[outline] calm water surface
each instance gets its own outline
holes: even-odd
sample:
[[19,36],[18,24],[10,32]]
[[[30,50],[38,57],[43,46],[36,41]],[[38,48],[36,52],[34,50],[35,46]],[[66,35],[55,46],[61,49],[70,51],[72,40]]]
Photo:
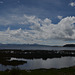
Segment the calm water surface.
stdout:
[[[3,71],[7,69],[12,69],[14,67],[16,68],[17,67],[23,70],[26,69],[26,70],[35,69],[44,68],[48,69],[53,68],[61,68],[68,67],[75,66],[75,57],[64,57],[60,58],[56,58],[44,60],[42,59],[35,59],[31,60],[27,59],[21,59],[11,58],[11,60],[21,60],[26,61],[28,62],[22,65],[15,66],[10,65],[9,67],[9,65],[5,66],[1,64],[0,65],[0,70],[2,71],[3,69]],[[17,49],[30,50],[75,50],[75,47],[49,47],[35,46],[20,46],[22,47],[18,46],[12,47],[14,46],[6,47],[8,46],[4,47],[5,46],[1,47],[0,48],[1,49]]]
[[5,66],[1,64],[0,65],[0,70],[4,70],[3,71],[7,69],[12,69],[14,67],[16,68],[17,67],[21,69],[21,70],[25,70],[26,68],[26,70],[35,69],[44,68],[48,69],[53,68],[59,68],[70,67],[75,65],[75,57],[63,57],[61,58],[56,58],[44,60],[42,59],[35,59],[31,60],[27,59],[21,59],[11,58],[11,60],[21,60],[26,61],[28,62],[22,65],[15,66],[11,66],[13,65],[9,66],[9,65]]
[[44,46],[0,46],[0,49],[16,49],[29,50],[75,50],[75,47],[56,47]]

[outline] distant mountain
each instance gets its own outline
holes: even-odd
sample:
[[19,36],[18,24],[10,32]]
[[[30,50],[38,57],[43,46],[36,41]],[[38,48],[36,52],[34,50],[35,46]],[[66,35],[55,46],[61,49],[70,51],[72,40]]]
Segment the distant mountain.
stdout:
[[0,43],[0,46],[39,46],[50,47],[63,47],[61,46],[54,45],[54,46],[47,45],[35,44],[37,43],[33,44],[4,44]]
[[50,45],[46,45],[34,44],[1,44],[0,42],[0,46],[48,46]]
[[75,47],[75,44],[67,44],[62,47]]

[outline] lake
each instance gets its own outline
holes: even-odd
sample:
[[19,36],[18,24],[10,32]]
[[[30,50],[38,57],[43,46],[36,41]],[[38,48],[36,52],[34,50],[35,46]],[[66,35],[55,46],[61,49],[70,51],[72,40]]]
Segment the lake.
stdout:
[[45,46],[22,46],[24,45],[17,46],[13,45],[15,46],[9,45],[11,46],[7,45],[2,45],[1,44],[0,49],[15,49],[28,50],[75,50],[75,47],[57,47]]
[[[75,66],[75,57],[69,57],[71,56],[67,57],[55,58],[50,59],[48,58],[47,60],[39,59],[32,59],[34,60],[28,59],[24,59],[12,58],[9,60],[16,60],[20,61],[18,60],[27,61],[27,63],[24,63],[26,64],[16,66],[8,65],[7,66],[0,64],[0,70],[3,71],[7,69],[12,69],[13,67],[16,68],[17,67],[23,70],[37,69],[44,68],[48,69],[53,68],[63,68],[68,67]],[[0,46],[0,49],[15,49],[28,50],[75,50],[75,47],[56,47],[42,46]]]
[[63,57],[59,58],[56,58],[44,60],[42,59],[35,59],[31,60],[29,59],[24,59],[12,58],[9,60],[16,60],[20,61],[18,60],[26,61],[28,62],[22,65],[15,66],[9,65],[5,66],[1,64],[0,65],[0,70],[3,71],[7,69],[10,69],[18,67],[19,69],[23,70],[27,70],[38,69],[43,68],[47,69],[54,68],[61,68],[70,67],[75,65],[75,57]]

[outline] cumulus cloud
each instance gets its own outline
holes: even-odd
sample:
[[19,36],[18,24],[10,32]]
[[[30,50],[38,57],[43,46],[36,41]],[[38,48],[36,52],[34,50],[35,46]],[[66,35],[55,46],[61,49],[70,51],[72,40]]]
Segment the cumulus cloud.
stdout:
[[71,2],[69,5],[73,7],[75,6],[75,2]]
[[[12,20],[14,20],[15,24],[19,23],[20,25],[22,24],[26,25],[29,24],[29,28],[31,29],[24,29],[18,28],[20,29],[11,30],[9,27],[8,29],[4,31],[0,31],[0,42],[5,43],[43,43],[41,44],[45,43],[46,43],[46,44],[50,42],[51,43],[52,41],[50,40],[60,40],[64,41],[75,40],[75,18],[74,16],[70,17],[66,17],[60,20],[61,21],[57,24],[53,24],[51,20],[47,18],[46,18],[43,20],[35,16],[29,16],[25,15],[21,17],[15,16],[11,16],[13,17]],[[6,23],[7,24],[12,24],[13,21],[7,20],[10,22]],[[1,21],[4,23],[6,22]]]
[[25,25],[30,24],[31,26],[34,22],[35,25],[35,23],[39,24],[38,21],[42,20],[40,19],[35,16],[28,16],[24,14],[23,16],[13,15],[8,15],[4,17],[0,17],[0,25],[6,25],[4,26],[13,25],[20,24],[21,25]]
[[63,17],[64,16],[57,16],[57,18],[61,20]]

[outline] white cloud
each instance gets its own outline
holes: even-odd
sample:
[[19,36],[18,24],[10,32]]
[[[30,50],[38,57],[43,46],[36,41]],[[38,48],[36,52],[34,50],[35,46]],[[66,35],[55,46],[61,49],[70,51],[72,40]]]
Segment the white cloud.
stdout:
[[73,7],[75,6],[75,2],[71,2],[69,5]]
[[57,18],[61,20],[63,17],[64,16],[57,16]]
[[[75,22],[75,18],[74,16],[72,17],[66,17],[62,19],[61,20],[58,24],[53,24],[51,20],[47,18],[43,20],[39,18],[38,18],[35,16],[29,16],[26,15],[22,16],[12,16],[12,17],[11,19],[5,19],[4,22],[2,21],[4,24],[5,25],[12,24],[14,20],[15,25],[16,24],[19,23],[20,25],[23,24],[25,25],[30,24],[29,28],[31,29],[29,31],[28,29],[26,30],[20,28],[20,29],[12,30],[11,31],[9,27],[6,31],[0,31],[0,42],[5,43],[36,43],[47,44],[52,43],[52,40],[57,40],[57,43],[58,41],[61,45],[61,42],[59,41],[63,41],[64,44],[64,41],[75,40],[75,25],[74,27]],[[8,23],[6,23],[6,20],[7,20]]]
[[23,16],[13,15],[8,15],[5,17],[0,17],[0,25],[4,25],[8,26],[6,25],[19,24],[24,25],[28,24],[32,25],[34,23],[35,25],[35,23],[39,24],[38,21],[42,20],[40,19],[35,16],[28,16],[24,14]]

